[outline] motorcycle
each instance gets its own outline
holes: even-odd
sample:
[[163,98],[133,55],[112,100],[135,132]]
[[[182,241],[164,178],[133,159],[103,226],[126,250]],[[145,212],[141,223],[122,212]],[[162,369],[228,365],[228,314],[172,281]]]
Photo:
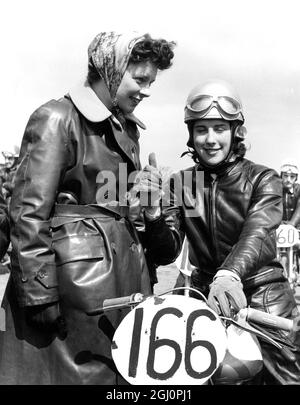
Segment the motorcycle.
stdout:
[[[88,316],[97,316],[113,310],[130,309],[114,333],[112,344],[112,354],[113,360],[119,372],[126,381],[133,385],[238,385],[251,382],[262,370],[263,362],[260,346],[257,336],[267,341],[280,350],[288,361],[295,361],[294,355],[268,335],[256,329],[253,325],[260,324],[273,328],[291,331],[298,327],[294,321],[249,308],[242,309],[232,318],[217,315],[213,310],[208,307],[206,298],[197,290],[186,286],[171,289],[158,295],[147,296],[137,293],[130,296],[103,300],[103,306],[87,312]],[[200,300],[187,295],[169,294],[177,291],[187,289],[199,295]]]
[[116,330],[112,342],[112,356],[115,364],[122,377],[133,385],[238,385],[251,383],[263,368],[263,360],[258,337],[268,342],[281,351],[287,361],[296,361],[294,355],[271,337],[257,329],[255,325],[262,325],[272,328],[293,331],[298,330],[297,322],[250,308],[244,308],[230,318],[218,315],[207,304],[207,299],[202,293],[191,286],[191,275],[193,268],[188,259],[188,244],[185,238],[181,252],[175,263],[184,278],[184,286],[172,288],[159,294],[147,296],[137,293],[130,296],[103,300],[103,306],[86,313],[91,316],[100,315],[110,311],[125,309],[129,310]]
[[276,231],[276,235],[277,257],[281,263],[284,269],[285,274],[288,279],[292,289],[294,292],[298,284],[299,274],[299,256],[298,252],[300,241],[299,235],[299,231],[293,226],[289,224],[281,224]]

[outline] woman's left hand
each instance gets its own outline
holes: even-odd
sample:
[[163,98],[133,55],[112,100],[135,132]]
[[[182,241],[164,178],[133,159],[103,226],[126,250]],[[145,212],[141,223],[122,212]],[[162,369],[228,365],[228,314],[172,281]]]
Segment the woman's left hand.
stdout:
[[234,278],[230,276],[221,276],[216,278],[210,285],[210,290],[208,298],[208,304],[215,312],[219,314],[223,314],[224,316],[231,317],[231,308],[232,306],[237,313],[241,309],[247,307],[247,302],[246,297],[243,291],[243,286],[241,282]]

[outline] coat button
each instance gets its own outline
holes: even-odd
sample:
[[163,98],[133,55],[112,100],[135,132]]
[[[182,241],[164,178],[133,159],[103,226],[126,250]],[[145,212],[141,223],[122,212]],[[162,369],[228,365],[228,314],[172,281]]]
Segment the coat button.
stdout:
[[138,250],[136,243],[133,242],[130,246],[130,250],[133,252],[134,252]]
[[24,276],[21,278],[22,283],[23,282],[24,283],[28,281],[28,278]]
[[43,271],[39,271],[37,275],[39,279],[40,278],[41,279],[47,276],[47,273]]

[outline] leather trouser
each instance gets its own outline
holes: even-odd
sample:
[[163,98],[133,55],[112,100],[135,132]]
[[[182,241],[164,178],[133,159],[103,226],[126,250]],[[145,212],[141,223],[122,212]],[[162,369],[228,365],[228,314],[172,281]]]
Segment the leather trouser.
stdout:
[[[281,385],[292,384],[300,385],[300,347],[291,338],[289,333],[280,329],[274,330],[264,327],[259,327],[256,325],[255,327],[268,334],[284,347],[290,351],[295,357],[294,361],[289,360],[284,357],[281,351],[269,343],[260,339],[264,364],[264,374],[263,378],[265,384]],[[247,292],[248,305],[254,308],[271,314],[288,318],[294,318],[299,314],[293,293],[289,285],[288,281],[278,281],[262,285],[251,291]]]

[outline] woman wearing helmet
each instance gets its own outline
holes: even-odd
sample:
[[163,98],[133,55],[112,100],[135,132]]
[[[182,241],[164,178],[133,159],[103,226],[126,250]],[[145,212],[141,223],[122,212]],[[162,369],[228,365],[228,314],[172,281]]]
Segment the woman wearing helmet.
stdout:
[[[242,105],[240,99],[233,88],[227,82],[213,81],[195,87],[189,94],[185,108],[185,122],[189,130],[188,148],[196,165],[176,175],[182,181],[173,184],[184,184],[184,195],[187,195],[189,186],[184,183],[184,174],[191,171],[193,180],[198,172],[204,172],[204,191],[199,202],[199,215],[192,214],[185,198],[180,198],[174,187],[173,197],[163,212],[174,238],[174,244],[179,231],[185,233],[189,246],[189,259],[194,269],[192,275],[192,285],[208,296],[208,303],[217,312],[229,316],[232,310],[237,311],[248,305],[263,311],[288,318],[294,318],[298,313],[294,297],[281,266],[276,260],[276,229],[280,224],[282,216],[282,186],[278,174],[273,170],[261,165],[256,164],[244,158],[246,150],[243,141],[246,133]],[[271,332],[273,337],[292,350],[298,358],[298,362],[288,363],[281,353],[265,342],[261,342],[265,366],[263,376],[264,383],[273,384],[299,384],[300,370],[300,351],[283,331]],[[163,257],[167,250],[165,243],[163,250],[153,246],[151,252],[152,256]]]

